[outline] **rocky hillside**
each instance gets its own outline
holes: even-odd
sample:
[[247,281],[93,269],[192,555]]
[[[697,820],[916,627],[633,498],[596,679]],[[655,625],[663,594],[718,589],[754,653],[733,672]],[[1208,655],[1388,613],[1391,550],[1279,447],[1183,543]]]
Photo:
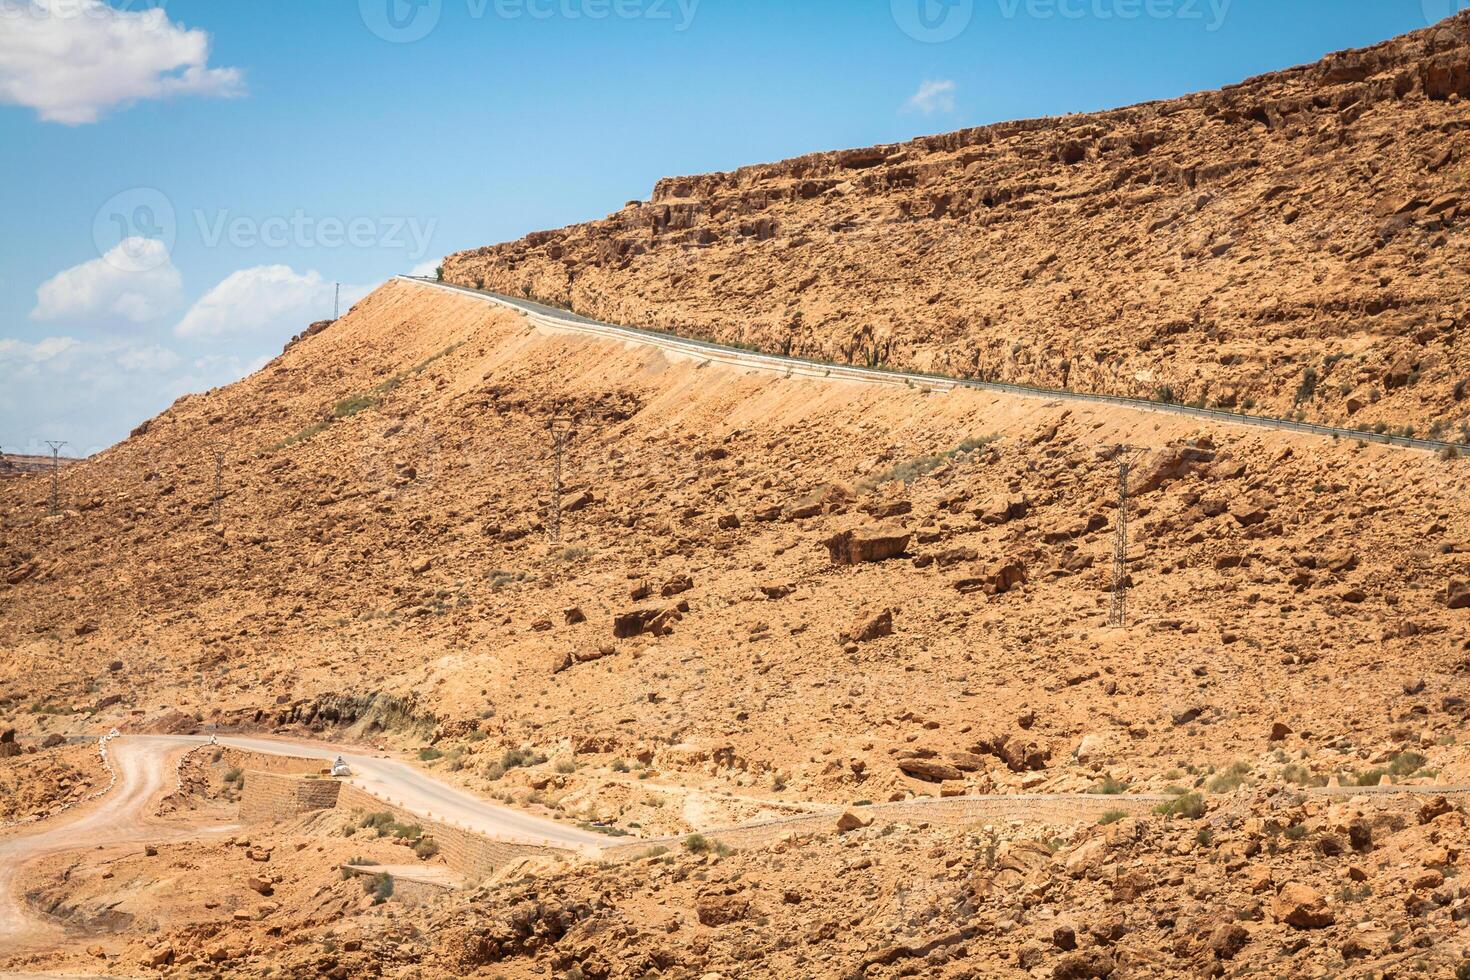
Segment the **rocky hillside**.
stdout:
[[1470,234],[1470,12],[1421,32],[1223,89],[1104,113],[998,124],[900,144],[814,155],[722,173],[662,180],[651,197],[597,221],[449,257],[445,279],[563,304],[589,315],[817,358],[1165,399],[1470,441]]
[[[395,281],[246,381],[180,402],[124,444],[67,471],[65,513],[48,518],[45,478],[10,481],[0,488],[0,625],[12,655],[0,662],[0,723],[32,736],[99,729],[288,728],[391,734],[457,754],[454,777],[485,793],[524,795],[567,815],[683,831],[723,809],[720,793],[770,803],[902,799],[914,793],[1085,789],[1106,778],[1157,791],[1182,772],[1244,765],[1261,778],[1358,779],[1409,752],[1419,768],[1470,778],[1453,733],[1463,724],[1470,653],[1470,530],[1465,460],[1037,398],[789,378],[678,359],[649,348],[532,329],[520,317],[465,296]],[[1134,458],[1133,627],[1107,629],[1119,444]],[[552,415],[574,418],[562,542],[547,543]],[[713,794],[663,813],[626,781],[629,764],[664,773],[672,792]],[[582,760],[576,773],[502,763],[506,749]],[[226,453],[221,525],[214,526],[214,449]]]

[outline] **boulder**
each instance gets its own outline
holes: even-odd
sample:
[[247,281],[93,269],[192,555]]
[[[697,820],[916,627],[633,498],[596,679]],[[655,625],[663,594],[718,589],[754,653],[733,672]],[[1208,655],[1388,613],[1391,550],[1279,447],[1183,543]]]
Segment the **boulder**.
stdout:
[[840,644],[869,642],[876,639],[892,635],[894,610],[885,609],[875,614],[861,616],[844,632],[838,638]]
[[994,596],[1009,592],[1027,581],[1025,564],[1020,559],[1002,559],[994,562],[978,577],[963,578],[953,582],[954,588],[963,594],[981,593]]
[[1051,757],[1051,748],[1034,738],[1004,733],[998,733],[982,740],[975,745],[973,751],[977,754],[995,756],[1005,763],[1010,770],[1018,773],[1033,772],[1045,769]]
[[911,777],[930,782],[940,783],[951,780],[963,780],[963,775],[957,767],[939,760],[914,758],[899,760],[898,765],[900,770]]
[[1239,525],[1247,527],[1257,525],[1264,522],[1275,505],[1275,501],[1269,501],[1260,496],[1241,496],[1232,500],[1229,505],[1229,512]]
[[1211,933],[1208,946],[1217,960],[1232,960],[1250,941],[1250,934],[1239,922],[1222,923]]
[[1334,925],[1335,915],[1322,894],[1309,886],[1296,882],[1283,885],[1278,891],[1272,906],[1273,915],[1276,920],[1297,929],[1317,929]]
[[263,896],[270,897],[274,891],[272,882],[268,879],[260,876],[251,876],[247,881],[247,886],[253,891]]
[[716,927],[746,919],[750,914],[750,902],[738,896],[707,896],[699,899],[696,904],[696,910],[699,922],[708,927]]
[[1084,951],[1072,952],[1060,957],[1050,975],[1056,980],[1103,980],[1112,976],[1116,970],[1116,964],[1111,954],[1097,949]]
[[672,625],[681,620],[684,610],[677,606],[665,609],[647,608],[633,610],[614,617],[614,637],[621,639],[633,638],[647,633],[656,636],[664,636],[672,633]]
[[899,557],[905,553],[911,539],[911,533],[901,529],[876,526],[843,531],[824,541],[834,564],[853,565],[870,562],[879,562]]
[[1130,480],[1130,493],[1134,495],[1144,495],[1211,464],[1215,458],[1214,452],[1206,446],[1177,445],[1150,452],[1133,470]]
[[841,833],[845,833],[870,826],[873,822],[873,815],[853,810],[847,810],[839,817],[836,823],[837,830]]
[[688,591],[694,587],[694,583],[691,577],[684,574],[680,574],[673,577],[664,584],[660,590],[660,594],[667,599]]
[[1452,580],[1447,584],[1446,595],[1446,604],[1451,610],[1470,609],[1470,582]]
[[1008,495],[994,498],[983,505],[975,509],[974,514],[983,523],[995,525],[1026,517],[1031,504],[1026,497],[1019,495]]

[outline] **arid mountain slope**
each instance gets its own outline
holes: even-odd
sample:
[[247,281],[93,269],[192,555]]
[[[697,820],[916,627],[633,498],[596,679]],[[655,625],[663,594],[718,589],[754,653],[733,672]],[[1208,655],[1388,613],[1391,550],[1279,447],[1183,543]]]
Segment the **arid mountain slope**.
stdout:
[[[1470,671],[1470,532],[1464,459],[1036,398],[790,378],[542,328],[471,297],[396,280],[244,382],[181,401],[122,445],[65,471],[63,515],[48,519],[43,476],[0,483],[0,725],[33,746],[55,733],[205,729],[312,731],[414,750],[446,779],[542,814],[642,837],[700,831],[831,804],[1021,790],[1203,792],[1181,818],[931,827],[922,819],[720,853],[683,846],[623,865],[511,866],[482,888],[422,908],[378,906],[333,866],[358,851],[340,816],[250,834],[270,852],[275,895],[262,902],[244,848],[219,841],[61,856],[30,871],[23,892],[76,928],[121,930],[42,955],[0,956],[0,967],[148,975],[162,964],[227,976],[419,976],[469,972],[600,977],[829,976],[1315,976],[1342,965],[1412,963],[1437,976],[1464,958],[1463,814],[1418,798],[1351,802],[1301,798],[1298,788],[1328,781],[1470,781],[1463,736]],[[1132,626],[1107,628],[1119,444],[1133,446]],[[563,543],[546,543],[552,416],[573,418]],[[36,771],[23,755],[0,763],[37,809]],[[225,453],[222,530],[212,526],[215,451]]]
[[662,180],[651,198],[599,220],[449,257],[445,279],[572,306],[587,315],[826,359],[900,366],[957,375],[1173,399],[1256,412],[1470,439],[1470,307],[1464,298],[1470,282],[1470,12],[1416,34],[1212,92],[1091,115],[1006,123],[869,149],[824,153],[722,173]]
[[[306,727],[411,721],[470,753],[464,779],[498,792],[482,775],[508,746],[583,753],[603,766],[639,758],[686,782],[769,799],[890,799],[937,786],[911,758],[963,759],[930,772],[972,789],[1087,788],[1105,771],[1156,789],[1172,769],[1266,760],[1275,721],[1301,733],[1314,778],[1353,773],[1406,746],[1433,755],[1433,767],[1470,775],[1444,735],[1462,723],[1470,625],[1464,462],[1425,454],[1034,399],[794,379],[673,359],[649,348],[546,332],[478,300],[397,281],[378,290],[343,319],[236,386],[183,400],[126,443],[67,471],[65,516],[47,519],[43,479],[14,480],[0,489],[0,629],[7,638],[0,721],[44,731],[104,724],[193,726]],[[1133,564],[1135,627],[1107,630],[1118,443],[1136,446]],[[545,426],[555,412],[576,418],[563,544],[544,541],[551,447]],[[570,807],[618,820],[638,794],[594,792],[582,775],[567,778]],[[211,526],[215,449],[226,454],[222,534]],[[845,530],[881,539],[829,546]]]

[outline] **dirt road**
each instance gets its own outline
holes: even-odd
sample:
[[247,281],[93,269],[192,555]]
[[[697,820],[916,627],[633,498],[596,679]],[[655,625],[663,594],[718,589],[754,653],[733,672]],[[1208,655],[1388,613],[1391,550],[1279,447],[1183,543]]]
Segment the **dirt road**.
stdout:
[[[118,775],[117,785],[107,796],[67,817],[39,824],[0,841],[0,955],[53,944],[65,938],[61,929],[33,916],[15,888],[23,866],[50,855],[99,846],[175,840],[232,830],[233,826],[194,828],[166,823],[151,817],[153,801],[175,788],[175,761],[184,753],[209,741],[203,736],[124,736],[111,742],[109,753]],[[243,737],[219,737],[218,743],[249,751],[321,759],[327,764],[341,754],[354,772],[350,782],[419,816],[448,822],[488,836],[520,842],[550,845],[590,853],[609,843],[606,837],[490,803],[440,782],[405,763],[314,743]]]
[[177,740],[114,739],[108,751],[119,778],[113,790],[95,803],[78,811],[76,816],[53,823],[43,823],[0,841],[0,954],[59,940],[64,935],[60,929],[31,916],[14,887],[23,866],[48,855],[104,845],[150,842],[198,835],[201,830],[170,827],[150,818],[149,802],[173,787],[174,773],[173,757],[188,747]]

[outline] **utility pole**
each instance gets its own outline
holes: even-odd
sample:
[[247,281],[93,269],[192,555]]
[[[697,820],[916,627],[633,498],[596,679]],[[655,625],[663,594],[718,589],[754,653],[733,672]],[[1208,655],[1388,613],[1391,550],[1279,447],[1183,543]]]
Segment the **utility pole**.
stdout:
[[59,500],[59,453],[60,449],[69,445],[66,441],[52,441],[48,440],[46,444],[50,447],[53,455],[52,484],[49,511],[50,516],[56,516],[60,513]]
[[553,441],[552,495],[548,517],[548,542],[552,545],[559,544],[561,539],[561,499],[563,491],[563,467],[565,451],[575,435],[572,418],[564,416],[553,416],[547,424]]
[[1120,447],[1119,462],[1119,501],[1116,525],[1112,602],[1110,620],[1110,626],[1122,628],[1127,626],[1127,595],[1129,584],[1127,565],[1127,554],[1129,543],[1128,523],[1129,509],[1129,479],[1131,466],[1126,447]]
[[225,456],[224,452],[216,451],[215,456],[215,483],[213,505],[213,523],[216,529],[222,529],[222,506],[223,492],[222,485]]
[[340,319],[340,282],[335,284],[334,313],[334,320]]

